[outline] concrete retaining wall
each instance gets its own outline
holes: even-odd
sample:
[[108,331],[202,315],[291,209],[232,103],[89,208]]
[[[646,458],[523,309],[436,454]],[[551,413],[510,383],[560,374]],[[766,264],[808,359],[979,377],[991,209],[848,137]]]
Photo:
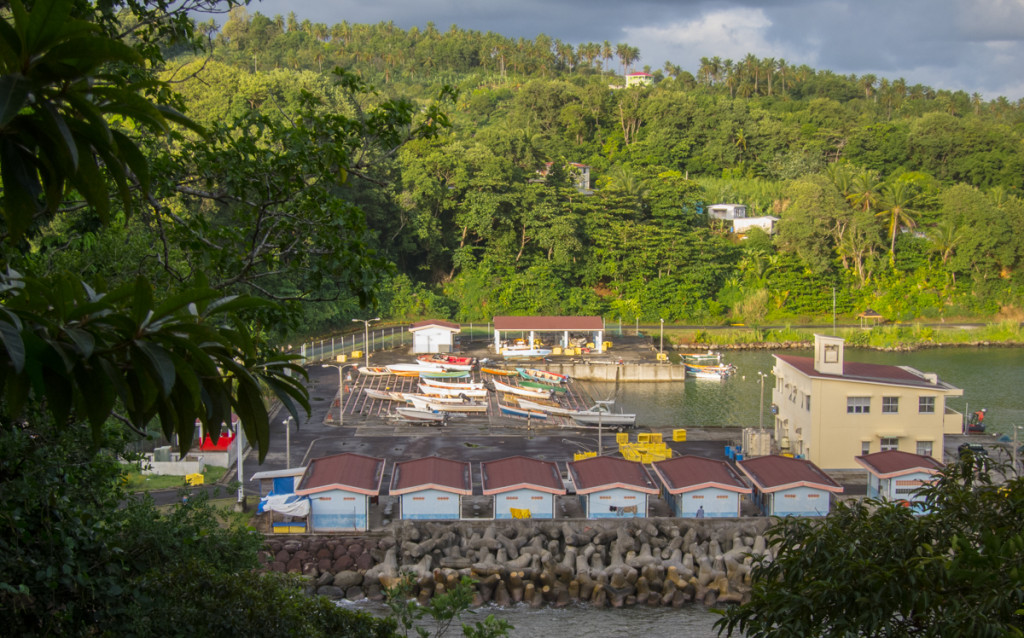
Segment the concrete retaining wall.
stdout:
[[685,380],[685,367],[680,365],[662,364],[646,364],[628,363],[620,365],[611,364],[563,363],[553,362],[542,365],[543,369],[566,375],[574,379],[584,381],[613,382],[654,382],[681,381]]

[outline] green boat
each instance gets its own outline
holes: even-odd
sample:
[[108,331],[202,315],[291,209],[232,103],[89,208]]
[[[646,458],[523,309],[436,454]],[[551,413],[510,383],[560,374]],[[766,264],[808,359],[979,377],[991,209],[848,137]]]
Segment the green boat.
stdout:
[[559,393],[564,393],[568,390],[566,387],[553,385],[540,382],[523,380],[519,382],[521,386],[529,388],[547,390],[553,390]]
[[444,379],[459,379],[471,377],[471,373],[467,371],[426,371],[418,373],[421,378]]

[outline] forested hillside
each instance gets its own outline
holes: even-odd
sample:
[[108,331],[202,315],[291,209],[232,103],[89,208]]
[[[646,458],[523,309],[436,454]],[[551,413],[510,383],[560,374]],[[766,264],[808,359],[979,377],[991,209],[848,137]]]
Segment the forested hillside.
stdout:
[[[696,76],[667,61],[662,68],[637,67],[644,43],[586,43],[575,47],[543,34],[530,41],[459,29],[400,29],[391,24],[314,24],[293,15],[269,17],[236,8],[223,25],[199,24],[209,46],[205,54],[182,50],[164,71],[189,115],[216,132],[213,140],[158,141],[148,151],[168,163],[167,173],[192,176],[157,191],[155,207],[176,221],[166,229],[140,219],[118,238],[94,230],[54,227],[54,241],[80,249],[46,257],[56,264],[94,263],[93,269],[124,267],[94,256],[116,242],[120,258],[138,268],[167,263],[184,279],[202,272],[213,284],[292,301],[292,328],[313,332],[346,323],[378,284],[381,315],[398,319],[437,317],[482,322],[497,314],[600,314],[610,319],[702,323],[788,321],[831,314],[834,288],[840,314],[873,308],[892,320],[1019,316],[1024,305],[1024,104],[908,84],[904,79],[844,76],[777,59],[700,60]],[[742,239],[705,215],[708,204],[747,204],[750,214],[780,217],[776,236],[754,231]],[[650,86],[621,88],[625,71],[650,71]],[[591,167],[591,189],[580,192],[576,163]],[[212,259],[208,245],[227,246],[223,260]],[[375,251],[358,250],[364,238]],[[166,242],[160,232],[181,234]],[[288,332],[276,321],[267,329]]]

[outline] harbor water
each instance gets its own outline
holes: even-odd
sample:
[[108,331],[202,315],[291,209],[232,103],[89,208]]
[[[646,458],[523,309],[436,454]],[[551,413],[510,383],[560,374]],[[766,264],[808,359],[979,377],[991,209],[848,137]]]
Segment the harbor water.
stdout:
[[[770,374],[775,361],[770,351],[726,351],[723,360],[737,367],[736,375],[723,381],[696,379],[672,383],[585,383],[585,389],[596,399],[615,399],[617,409],[638,415],[638,426],[656,428],[759,427],[760,384],[759,371],[767,374],[764,384],[764,427],[771,427],[773,422],[769,410],[775,378]],[[987,408],[986,424],[990,433],[1012,435],[1012,425],[1024,426],[1024,348],[945,348],[903,352],[886,352],[847,348],[844,359],[851,361],[912,367],[920,371],[937,373],[940,379],[964,390],[963,396],[949,399],[946,406],[961,413]],[[784,354],[811,357],[812,351],[788,350]],[[1018,436],[1024,440],[1024,431]]]

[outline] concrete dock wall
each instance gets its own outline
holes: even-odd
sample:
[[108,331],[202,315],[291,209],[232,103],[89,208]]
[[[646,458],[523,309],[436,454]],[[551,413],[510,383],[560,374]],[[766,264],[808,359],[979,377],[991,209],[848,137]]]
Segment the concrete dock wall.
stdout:
[[617,364],[569,363],[552,362],[537,367],[554,372],[567,375],[574,379],[584,381],[609,382],[658,382],[681,381],[685,380],[685,367],[680,365],[673,365],[665,363],[639,364],[635,363]]

